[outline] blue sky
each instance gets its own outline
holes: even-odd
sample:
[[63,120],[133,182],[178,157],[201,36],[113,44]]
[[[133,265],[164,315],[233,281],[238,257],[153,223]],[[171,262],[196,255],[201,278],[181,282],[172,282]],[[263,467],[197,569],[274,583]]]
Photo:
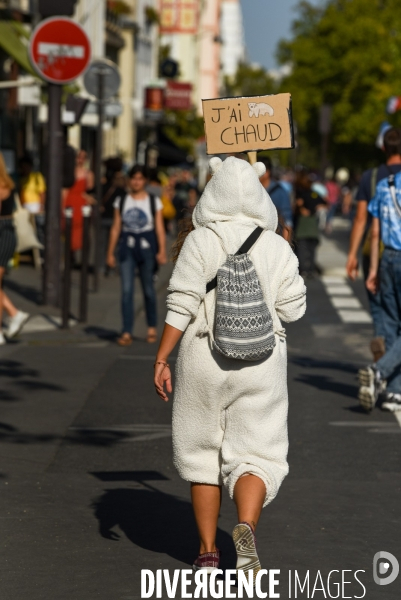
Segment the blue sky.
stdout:
[[[244,19],[245,35],[248,57],[249,61],[253,63],[258,63],[269,69],[277,67],[274,56],[275,49],[279,40],[290,36],[291,27],[291,23],[295,15],[294,11],[294,7],[298,4],[298,0],[241,0]],[[310,0],[313,4],[318,4],[320,0]]]

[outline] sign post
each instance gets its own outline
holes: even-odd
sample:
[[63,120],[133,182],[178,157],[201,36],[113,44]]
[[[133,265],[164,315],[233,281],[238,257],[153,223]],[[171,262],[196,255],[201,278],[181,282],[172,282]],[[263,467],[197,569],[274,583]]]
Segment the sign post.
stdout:
[[257,151],[276,149],[294,149],[294,139],[291,104],[291,94],[283,94],[255,97],[243,97],[208,100],[203,100],[203,108],[205,127],[207,154],[229,154],[247,152],[251,163],[257,162]]
[[95,192],[97,203],[94,210],[95,224],[95,254],[94,277],[94,291],[97,292],[99,288],[99,272],[104,258],[102,254],[101,227],[101,215],[100,210],[102,203],[102,188],[101,175],[103,143],[103,126],[105,110],[105,102],[110,98],[115,95],[119,88],[121,83],[121,78],[117,65],[111,61],[106,59],[99,59],[92,62],[85,75],[84,80],[85,87],[88,92],[97,98],[98,125],[96,143],[95,182]]
[[84,30],[71,19],[62,17],[52,17],[41,22],[34,30],[30,40],[29,53],[31,64],[41,78],[48,82],[48,106],[49,110],[48,125],[49,132],[46,213],[44,273],[43,282],[43,303],[58,306],[60,302],[60,274],[61,240],[60,232],[61,202],[63,162],[63,134],[61,122],[61,107],[62,85],[73,81],[85,71],[90,59],[90,42]]

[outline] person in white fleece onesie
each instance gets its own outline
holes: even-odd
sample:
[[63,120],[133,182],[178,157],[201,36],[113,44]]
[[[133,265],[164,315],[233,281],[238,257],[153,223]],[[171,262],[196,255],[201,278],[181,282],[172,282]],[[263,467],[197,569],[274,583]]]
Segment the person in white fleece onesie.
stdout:
[[[210,162],[213,175],[195,209],[192,218],[194,229],[186,238],[175,266],[168,290],[166,323],[155,365],[155,389],[165,402],[172,389],[168,356],[184,332],[178,354],[173,410],[173,437],[174,463],[181,477],[192,483],[192,498],[201,541],[200,554],[193,568],[218,568],[219,553],[214,544],[223,483],[237,505],[239,522],[246,522],[244,526],[233,534],[238,556],[237,568],[248,570],[241,552],[248,542],[248,565],[256,572],[260,567],[254,547],[254,531],[262,508],[274,499],[288,470],[287,456],[288,448],[287,421],[288,404],[286,336],[280,320],[290,323],[302,317],[306,308],[306,292],[303,280],[299,275],[298,262],[288,242],[275,233],[278,225],[277,211],[259,179],[265,168],[260,162],[252,166],[245,161],[230,156],[224,162],[214,157]],[[216,302],[216,290],[206,294],[206,284],[213,279],[229,253],[234,255],[258,225],[265,230],[250,252],[273,322],[276,345],[268,359],[252,362],[226,358],[212,349],[209,325],[213,330]]]

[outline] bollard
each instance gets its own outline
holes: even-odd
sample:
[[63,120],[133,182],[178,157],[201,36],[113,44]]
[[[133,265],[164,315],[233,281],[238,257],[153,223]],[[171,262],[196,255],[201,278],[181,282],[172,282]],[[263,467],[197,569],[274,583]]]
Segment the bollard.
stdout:
[[65,220],[65,236],[64,259],[64,274],[63,291],[62,314],[62,328],[67,329],[69,325],[70,305],[71,283],[71,236],[73,212],[73,208],[67,208],[64,210]]
[[79,322],[86,322],[87,318],[87,305],[88,283],[89,248],[90,244],[90,240],[89,236],[90,232],[90,219],[92,211],[92,206],[82,206],[83,224],[83,234],[82,257],[81,269],[80,292]]

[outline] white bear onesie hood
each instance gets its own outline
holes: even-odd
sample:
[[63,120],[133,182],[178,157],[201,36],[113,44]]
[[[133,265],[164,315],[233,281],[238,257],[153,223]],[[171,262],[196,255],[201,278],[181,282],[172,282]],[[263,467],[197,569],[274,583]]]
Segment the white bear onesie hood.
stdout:
[[[175,467],[186,481],[216,485],[226,484],[231,497],[238,478],[247,473],[260,477],[266,485],[266,505],[274,499],[288,470],[287,458],[288,446],[287,423],[288,402],[286,340],[280,319],[286,322],[294,321],[303,316],[306,307],[304,282],[299,275],[298,262],[289,244],[275,233],[278,221],[275,207],[259,180],[265,167],[260,162],[253,166],[242,160],[230,157],[223,162],[216,157],[211,160],[212,177],[196,207],[193,216],[194,231],[186,238],[169,285],[167,323],[185,332],[181,342],[176,368],[176,382],[173,412],[173,442]],[[277,345],[269,359],[251,363],[229,359],[212,350],[207,321],[213,329],[215,314],[216,290],[206,295],[206,284],[213,279],[229,253],[234,254],[258,225],[266,230],[250,252],[273,322]]]

